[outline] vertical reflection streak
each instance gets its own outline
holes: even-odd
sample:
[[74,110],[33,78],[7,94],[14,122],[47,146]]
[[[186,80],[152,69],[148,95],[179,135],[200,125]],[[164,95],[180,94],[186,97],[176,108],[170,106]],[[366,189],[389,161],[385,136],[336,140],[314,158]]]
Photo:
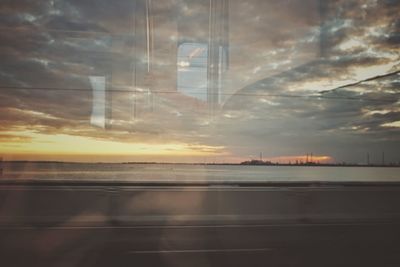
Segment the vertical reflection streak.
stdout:
[[93,92],[92,108],[92,112],[91,116],[90,121],[91,124],[98,127],[105,128],[105,124],[106,118],[105,120],[106,112],[106,92],[105,87],[106,81],[104,76],[91,76],[89,77]]

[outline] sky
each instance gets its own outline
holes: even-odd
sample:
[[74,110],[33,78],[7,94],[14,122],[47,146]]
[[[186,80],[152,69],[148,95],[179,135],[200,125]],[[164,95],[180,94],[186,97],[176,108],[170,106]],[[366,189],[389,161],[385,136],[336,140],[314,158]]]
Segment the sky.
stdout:
[[[224,62],[220,72],[219,104],[212,113],[207,98],[207,57],[210,32],[209,1],[179,0],[152,0],[146,22],[146,0],[44,0],[40,1],[12,0],[0,2],[0,156],[7,160],[103,161],[111,162],[134,161],[181,162],[238,162],[258,158],[261,152],[264,159],[281,162],[305,160],[305,155],[313,153],[315,161],[365,163],[367,153],[372,163],[381,163],[384,152],[386,162],[400,162],[400,0],[291,0],[283,1],[261,0],[230,0],[226,20],[220,15],[215,25],[224,25],[215,31],[224,39],[217,62]],[[92,77],[99,77],[106,82],[94,86]]]

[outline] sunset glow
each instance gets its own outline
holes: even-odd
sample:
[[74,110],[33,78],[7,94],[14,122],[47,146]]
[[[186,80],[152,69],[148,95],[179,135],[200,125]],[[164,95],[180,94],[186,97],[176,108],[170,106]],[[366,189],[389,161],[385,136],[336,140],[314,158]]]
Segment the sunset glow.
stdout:
[[311,158],[311,155],[300,155],[298,156],[287,156],[273,157],[265,159],[266,160],[273,162],[282,163],[290,163],[295,164],[296,162],[299,163],[304,163],[308,162],[317,163],[334,163],[334,159],[332,157],[325,155],[313,155]]
[[11,136],[16,135],[20,138],[12,141],[0,142],[3,154],[8,155],[56,155],[60,156],[77,155],[120,156],[169,156],[173,158],[179,156],[197,157],[202,156],[209,156],[223,154],[223,147],[218,147],[195,145],[180,143],[162,144],[140,143],[126,143],[114,141],[97,140],[89,137],[74,136],[62,134],[48,135],[26,131],[22,132],[5,132]]

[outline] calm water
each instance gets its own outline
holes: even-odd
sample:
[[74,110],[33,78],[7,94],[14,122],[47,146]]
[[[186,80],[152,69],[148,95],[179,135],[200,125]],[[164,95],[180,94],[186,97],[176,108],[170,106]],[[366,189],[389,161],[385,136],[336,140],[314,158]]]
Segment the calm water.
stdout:
[[79,180],[77,181],[89,180],[104,181],[108,180],[119,181],[147,181],[151,182],[162,181],[208,181],[217,182],[224,181],[231,182],[244,181],[248,182],[281,181],[400,181],[400,168],[356,167],[307,167],[267,166],[234,166],[198,165],[152,164],[82,164],[60,163],[3,163],[3,171],[1,179],[66,180]]

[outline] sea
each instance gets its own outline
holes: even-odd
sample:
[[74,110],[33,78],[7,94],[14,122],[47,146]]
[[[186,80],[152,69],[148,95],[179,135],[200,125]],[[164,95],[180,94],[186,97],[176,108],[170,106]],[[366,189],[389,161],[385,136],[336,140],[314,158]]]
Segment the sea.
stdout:
[[329,166],[255,166],[233,165],[208,165],[186,164],[148,164],[126,163],[71,163],[49,162],[3,162],[0,180],[17,180],[50,181],[56,180],[67,181],[103,181],[126,182],[178,182],[203,182],[217,183],[264,182],[400,182],[400,167],[351,167]]

